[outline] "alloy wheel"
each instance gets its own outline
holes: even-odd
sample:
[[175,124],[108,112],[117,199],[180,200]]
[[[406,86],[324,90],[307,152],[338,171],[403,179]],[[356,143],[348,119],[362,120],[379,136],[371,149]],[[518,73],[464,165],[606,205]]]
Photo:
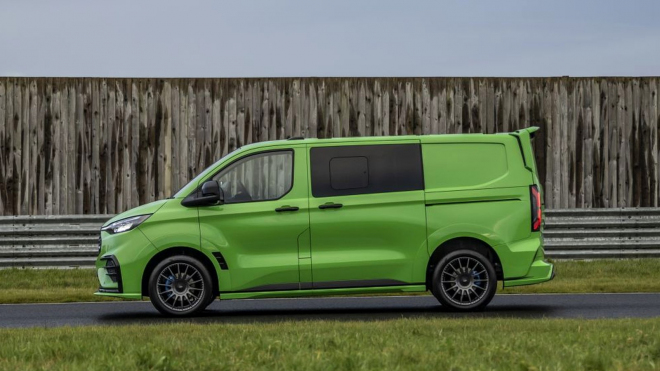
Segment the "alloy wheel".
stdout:
[[189,310],[205,300],[204,295],[204,280],[201,272],[191,264],[180,262],[175,262],[165,266],[159,273],[157,280],[157,289],[158,297],[162,304],[171,310],[181,312]]
[[489,286],[489,281],[488,272],[485,266],[475,258],[464,256],[459,256],[448,262],[445,266],[441,273],[441,288],[447,299],[458,306],[468,306],[476,303],[483,299],[487,294]]

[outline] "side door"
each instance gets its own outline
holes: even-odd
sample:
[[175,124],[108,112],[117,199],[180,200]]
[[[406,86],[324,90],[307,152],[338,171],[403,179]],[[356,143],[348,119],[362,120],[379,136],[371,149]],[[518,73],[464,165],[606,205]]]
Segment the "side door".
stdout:
[[224,194],[224,204],[215,206],[199,208],[199,215],[202,244],[220,252],[225,260],[231,283],[231,291],[252,291],[295,290],[299,289],[298,237],[309,229],[306,146],[302,145],[282,149],[253,152],[245,155],[226,166],[211,178],[219,182]]
[[311,195],[310,200],[310,216],[312,279],[314,288],[340,288],[413,284],[413,271],[421,253],[428,255],[426,245],[426,226],[421,148],[418,140],[407,141],[351,143],[347,145],[309,145]]

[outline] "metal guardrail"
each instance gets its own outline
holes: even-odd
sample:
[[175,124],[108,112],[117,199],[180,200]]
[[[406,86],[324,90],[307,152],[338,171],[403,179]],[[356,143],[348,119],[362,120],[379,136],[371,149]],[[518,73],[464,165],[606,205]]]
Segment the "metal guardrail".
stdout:
[[98,252],[98,247],[100,228],[103,223],[112,217],[112,215],[64,215],[40,216],[12,216],[0,217],[0,268],[13,267],[86,267],[93,266]]
[[[584,209],[546,210],[544,240],[546,255],[554,259],[634,258],[643,257],[660,257],[660,208],[624,208],[620,209]],[[99,227],[113,215],[60,215],[56,216],[18,216],[0,217],[0,268],[13,267],[88,267],[94,264],[98,249]]]
[[615,209],[558,209],[546,211],[546,219],[544,231],[544,244],[547,256],[556,259],[630,258],[653,257],[660,257],[660,208],[619,208]]

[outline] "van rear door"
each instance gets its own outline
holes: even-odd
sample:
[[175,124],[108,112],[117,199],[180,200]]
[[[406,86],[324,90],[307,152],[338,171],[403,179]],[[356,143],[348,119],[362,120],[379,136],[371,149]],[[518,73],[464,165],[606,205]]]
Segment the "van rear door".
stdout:
[[541,185],[538,176],[535,158],[531,141],[534,137],[534,133],[539,130],[539,127],[530,127],[525,129],[521,129],[511,133],[518,141],[525,166],[529,170],[532,172],[532,183],[537,185],[542,192]]
[[544,201],[542,185],[539,179],[533,149],[531,142],[534,136],[534,133],[539,130],[539,127],[529,127],[531,128],[521,129],[511,133],[518,141],[525,166],[532,174],[532,183],[530,187],[531,216],[532,220],[532,231],[536,232],[541,230],[543,223],[543,209]]

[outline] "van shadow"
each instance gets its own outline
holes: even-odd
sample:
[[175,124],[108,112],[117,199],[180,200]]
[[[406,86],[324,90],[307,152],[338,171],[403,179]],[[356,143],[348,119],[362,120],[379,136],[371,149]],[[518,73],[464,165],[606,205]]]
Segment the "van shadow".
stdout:
[[125,324],[194,323],[267,323],[287,321],[320,321],[324,320],[345,321],[361,321],[365,322],[407,318],[523,318],[530,319],[548,317],[553,317],[553,310],[551,306],[535,305],[495,305],[487,307],[484,311],[464,313],[453,312],[439,305],[386,308],[368,306],[359,308],[307,308],[303,309],[293,308],[263,309],[224,309],[216,304],[209,309],[194,317],[184,318],[176,318],[164,316],[153,310],[107,314],[98,317],[98,321],[108,324],[120,325]]

